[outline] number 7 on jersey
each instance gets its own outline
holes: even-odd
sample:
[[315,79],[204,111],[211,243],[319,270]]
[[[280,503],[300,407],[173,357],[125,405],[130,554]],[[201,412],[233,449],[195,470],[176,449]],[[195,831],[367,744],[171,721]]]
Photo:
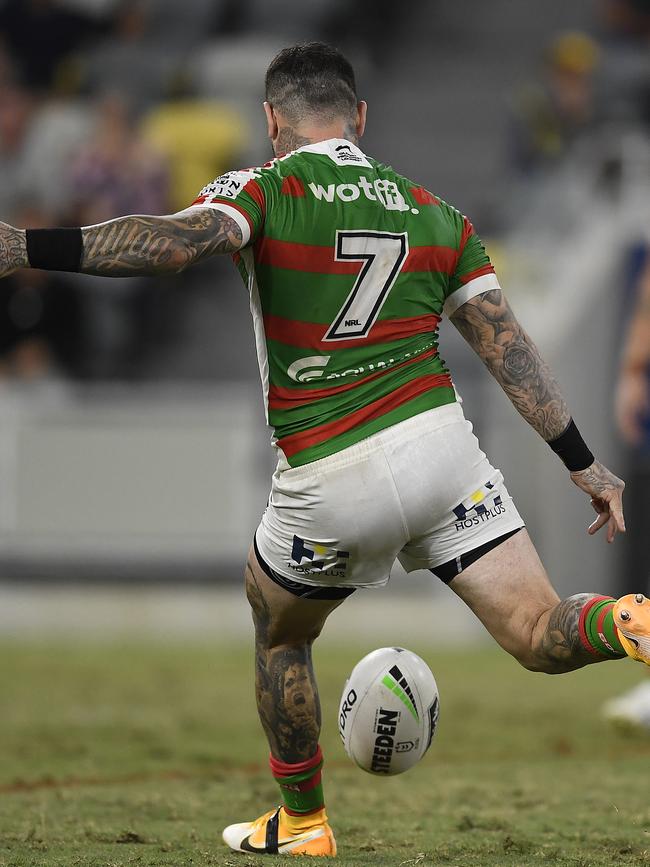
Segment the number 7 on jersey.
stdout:
[[332,341],[367,337],[380,312],[383,305],[408,255],[408,240],[407,233],[376,232],[364,230],[336,230],[335,261],[359,261],[364,263],[350,292],[324,338],[325,341]]

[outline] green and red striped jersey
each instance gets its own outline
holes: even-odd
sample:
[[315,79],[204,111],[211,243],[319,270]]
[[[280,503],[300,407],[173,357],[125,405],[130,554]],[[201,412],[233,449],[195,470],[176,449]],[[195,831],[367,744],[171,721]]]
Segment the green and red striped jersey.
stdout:
[[429,409],[457,400],[448,370],[438,355],[438,326],[442,313],[450,314],[468,299],[498,286],[492,265],[470,222],[454,208],[416,184],[369,157],[348,140],[332,139],[303,147],[260,167],[224,174],[203,189],[192,206],[217,208],[235,219],[243,230],[244,244],[234,258],[249,291],[268,420],[274,431],[275,441],[293,467],[328,456],[380,430]]

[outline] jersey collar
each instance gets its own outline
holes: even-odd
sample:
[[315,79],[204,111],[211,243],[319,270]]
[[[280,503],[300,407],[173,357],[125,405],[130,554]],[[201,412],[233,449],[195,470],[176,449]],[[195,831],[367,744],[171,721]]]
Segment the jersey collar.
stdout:
[[371,167],[364,153],[354,144],[348,140],[340,138],[332,138],[303,146],[292,153],[313,153],[327,155],[336,163],[340,165],[361,165],[367,167]]

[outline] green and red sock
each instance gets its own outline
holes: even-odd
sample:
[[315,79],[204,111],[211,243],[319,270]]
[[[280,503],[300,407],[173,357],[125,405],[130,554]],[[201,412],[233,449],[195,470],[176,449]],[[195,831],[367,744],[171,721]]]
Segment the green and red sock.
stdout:
[[324,806],[323,788],[321,778],[321,770],[323,763],[323,754],[319,745],[316,753],[311,759],[298,763],[285,763],[270,755],[270,767],[273,775],[280,787],[286,813],[292,816],[302,816],[322,810]]
[[597,596],[587,601],[580,614],[579,623],[579,632],[581,640],[585,648],[595,655],[611,658],[619,658],[627,655],[619,639],[618,630],[613,619],[613,609],[616,601],[613,597]]

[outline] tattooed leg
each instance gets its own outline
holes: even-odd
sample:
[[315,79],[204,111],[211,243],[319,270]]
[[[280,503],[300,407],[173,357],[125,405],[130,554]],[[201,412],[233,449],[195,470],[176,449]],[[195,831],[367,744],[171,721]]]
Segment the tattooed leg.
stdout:
[[274,757],[286,763],[303,762],[316,754],[321,725],[320,701],[312,663],[311,648],[313,642],[319,634],[328,615],[342,600],[329,601],[302,599],[291,594],[276,584],[262,571],[252,551],[246,567],[246,587],[255,625],[256,695],[259,715]]
[[590,600],[601,598],[591,593],[579,594],[561,601],[552,586],[526,531],[522,529],[503,543],[490,551],[452,580],[450,586],[475,613],[498,643],[528,669],[550,673],[563,673],[592,663],[619,656],[614,637],[614,653],[607,655],[588,648],[581,639],[579,624],[581,613]]
[[[612,613],[615,600],[595,594],[581,593],[563,600],[552,609],[541,616],[533,639],[533,650],[538,660],[537,669],[553,673],[561,673],[579,668],[595,662],[624,657],[625,653],[619,640]],[[598,614],[598,636],[594,638],[591,623],[596,620]],[[583,622],[582,631],[580,626],[581,618]]]

